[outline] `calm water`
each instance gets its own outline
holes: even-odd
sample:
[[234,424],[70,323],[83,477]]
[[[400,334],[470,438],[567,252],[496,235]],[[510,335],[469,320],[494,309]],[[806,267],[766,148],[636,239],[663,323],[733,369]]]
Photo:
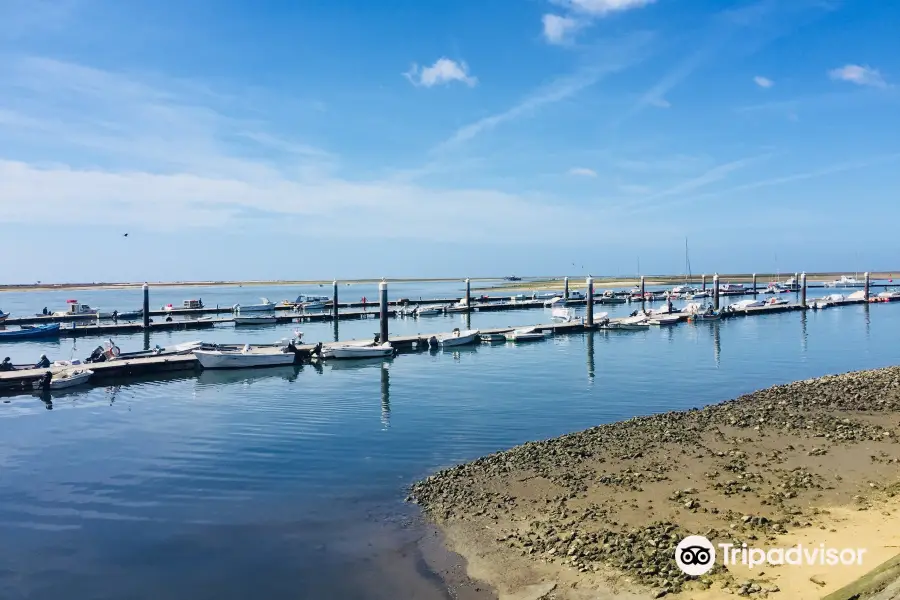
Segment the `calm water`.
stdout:
[[[779,382],[900,362],[896,333],[900,324],[900,303],[743,318],[645,331],[565,336],[520,346],[508,344],[400,356],[392,360],[318,369],[308,366],[241,372],[206,373],[54,395],[51,406],[32,396],[11,397],[0,412],[0,598],[182,599],[211,598],[351,598],[444,597],[410,594],[398,561],[417,534],[414,509],[403,504],[408,484],[436,469],[506,447],[636,415],[703,405]],[[274,339],[290,333],[290,327],[242,331],[225,328],[152,337],[153,345],[196,339]],[[548,314],[534,310],[471,315],[472,327],[545,322]],[[5,344],[2,349],[20,363],[43,351],[56,358],[72,352],[72,339],[53,344]],[[464,315],[416,321],[391,320],[392,333],[445,331],[464,323]],[[378,328],[374,321],[340,322],[340,338],[368,336]],[[307,339],[333,339],[332,323],[302,325]],[[78,339],[75,356],[86,355],[101,339]],[[123,350],[141,348],[142,335],[117,338]],[[613,309],[624,314],[634,309],[627,305]]]

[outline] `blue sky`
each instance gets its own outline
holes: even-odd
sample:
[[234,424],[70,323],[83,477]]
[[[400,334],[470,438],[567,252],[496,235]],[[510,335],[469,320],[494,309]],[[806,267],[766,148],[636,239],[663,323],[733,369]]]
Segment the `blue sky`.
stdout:
[[0,0],[0,250],[5,258],[1,281],[468,276],[519,274],[635,274],[684,271],[684,237],[689,239],[694,271],[880,270],[898,268],[897,220],[900,174],[900,48],[899,3],[827,0],[733,2],[692,0],[270,1],[205,0]]

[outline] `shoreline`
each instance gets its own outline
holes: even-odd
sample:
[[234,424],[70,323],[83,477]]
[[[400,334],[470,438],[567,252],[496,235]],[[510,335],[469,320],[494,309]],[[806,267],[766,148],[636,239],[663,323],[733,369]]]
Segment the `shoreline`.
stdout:
[[[413,486],[410,496],[445,533],[450,548],[467,559],[470,575],[494,587],[501,598],[552,589],[557,600],[592,598],[688,598],[706,600],[731,596],[820,598],[845,586],[899,553],[900,537],[900,366],[787,383],[699,409],[634,418],[539,442],[531,442],[438,472]],[[712,542],[784,549],[795,545],[866,548],[865,561],[860,565],[832,567],[818,565],[749,567],[720,565],[699,579],[682,575],[674,561],[674,546],[686,535],[706,535]]]

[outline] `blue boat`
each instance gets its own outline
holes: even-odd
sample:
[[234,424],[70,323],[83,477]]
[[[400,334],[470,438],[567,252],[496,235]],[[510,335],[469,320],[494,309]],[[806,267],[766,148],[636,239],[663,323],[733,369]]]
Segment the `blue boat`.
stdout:
[[0,341],[45,337],[59,336],[60,328],[60,323],[41,325],[28,328],[23,328],[19,330],[0,331]]

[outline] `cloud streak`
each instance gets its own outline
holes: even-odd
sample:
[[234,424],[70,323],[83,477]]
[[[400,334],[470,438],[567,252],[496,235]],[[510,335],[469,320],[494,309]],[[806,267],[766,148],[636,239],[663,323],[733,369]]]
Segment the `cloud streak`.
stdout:
[[832,80],[849,82],[857,85],[883,88],[887,87],[887,83],[879,71],[867,65],[861,65],[849,64],[842,67],[833,69],[829,72],[829,76]]
[[771,79],[761,76],[755,76],[753,80],[756,85],[760,87],[765,89],[770,88],[775,84]]
[[414,62],[410,70],[403,74],[413,85],[428,88],[440,85],[444,85],[454,82],[460,82],[473,88],[478,82],[476,77],[470,75],[468,66],[464,61],[459,62],[443,57],[438,59],[430,67],[420,67]]

